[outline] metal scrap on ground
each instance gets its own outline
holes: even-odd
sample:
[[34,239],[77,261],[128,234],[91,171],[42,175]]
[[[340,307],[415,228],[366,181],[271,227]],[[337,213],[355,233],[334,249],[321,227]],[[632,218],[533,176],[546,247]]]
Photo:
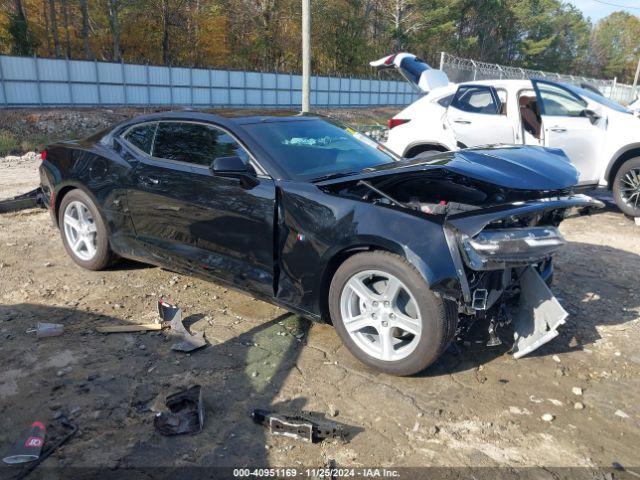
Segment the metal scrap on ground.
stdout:
[[349,435],[357,433],[361,430],[357,427],[353,427],[334,421],[328,419],[322,414],[318,412],[301,412],[287,415],[260,409],[254,409],[251,415],[255,423],[267,427],[270,434],[290,437],[312,443],[318,442],[332,438],[346,440]]
[[171,349],[176,351],[189,352],[200,348],[206,345],[206,341],[204,338],[204,332],[199,332],[193,335],[189,333],[182,323],[182,309],[168,302],[162,298],[159,298],[157,306],[158,314],[162,320],[170,322],[171,330],[171,336],[178,340],[172,345]]

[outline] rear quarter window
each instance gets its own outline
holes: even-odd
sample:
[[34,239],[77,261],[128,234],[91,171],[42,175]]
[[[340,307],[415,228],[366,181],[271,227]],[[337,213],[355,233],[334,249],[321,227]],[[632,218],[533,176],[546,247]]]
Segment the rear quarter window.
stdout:
[[124,136],[125,140],[140,150],[145,153],[150,154],[157,123],[149,123],[142,125],[130,129]]

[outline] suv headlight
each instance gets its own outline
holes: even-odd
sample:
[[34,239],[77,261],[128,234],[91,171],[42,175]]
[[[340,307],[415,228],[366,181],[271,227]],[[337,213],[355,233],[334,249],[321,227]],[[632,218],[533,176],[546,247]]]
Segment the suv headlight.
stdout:
[[487,270],[500,269],[508,266],[529,265],[545,258],[567,243],[556,227],[530,227],[507,229],[484,230],[472,238],[463,235],[461,242],[465,259],[470,268],[477,270]]

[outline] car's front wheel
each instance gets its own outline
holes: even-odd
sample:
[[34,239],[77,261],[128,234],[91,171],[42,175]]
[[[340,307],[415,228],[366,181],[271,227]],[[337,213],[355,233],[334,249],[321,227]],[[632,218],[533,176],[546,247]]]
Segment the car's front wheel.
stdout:
[[616,203],[623,213],[633,217],[640,217],[640,156],[626,161],[619,169],[615,177],[612,189]]
[[435,361],[451,341],[457,325],[457,309],[453,303],[437,297],[428,287],[424,280],[414,267],[400,256],[387,252],[375,251],[357,254],[347,259],[337,270],[331,283],[329,294],[329,308],[333,323],[340,337],[352,354],[364,363],[380,371],[395,375],[410,375],[421,371]]
[[107,230],[95,204],[85,192],[75,189],[63,196],[59,210],[59,225],[64,246],[71,258],[79,265],[90,270],[101,270],[111,263],[113,255],[109,245]]

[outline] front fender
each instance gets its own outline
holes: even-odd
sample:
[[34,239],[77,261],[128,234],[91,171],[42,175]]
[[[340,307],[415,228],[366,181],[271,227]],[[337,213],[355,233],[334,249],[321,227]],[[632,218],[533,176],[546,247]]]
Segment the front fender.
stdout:
[[459,295],[459,282],[441,223],[427,218],[420,214],[325,193],[314,185],[306,184],[289,184],[280,193],[282,216],[279,220],[278,233],[278,260],[279,272],[277,284],[276,297],[286,303],[297,304],[315,315],[320,315],[326,278],[324,274],[336,256],[348,249],[378,248],[390,251],[407,259],[417,270],[433,291],[448,296]]

